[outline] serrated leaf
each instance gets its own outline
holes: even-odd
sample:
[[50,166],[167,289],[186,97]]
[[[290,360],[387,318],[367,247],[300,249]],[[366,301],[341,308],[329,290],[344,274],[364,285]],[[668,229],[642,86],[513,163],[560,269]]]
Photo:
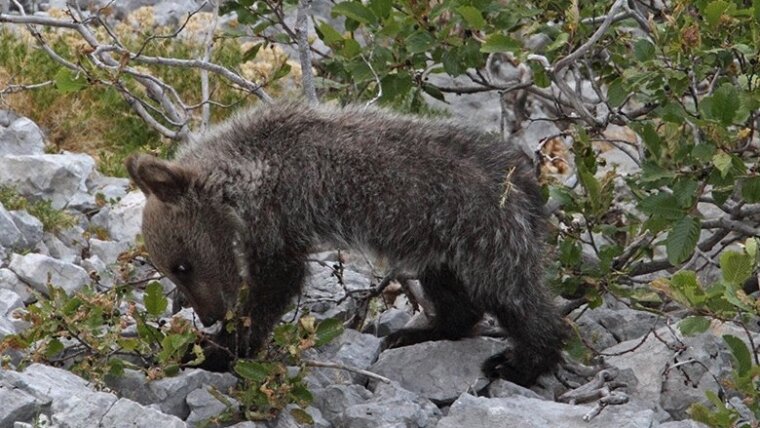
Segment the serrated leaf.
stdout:
[[690,216],[686,216],[677,222],[668,234],[666,241],[666,247],[668,260],[672,265],[676,266],[684,262],[690,258],[694,251],[699,238],[701,229],[699,220]]
[[382,19],[385,19],[389,17],[392,10],[392,0],[370,0],[368,4],[369,7],[376,16]]
[[411,53],[420,53],[425,52],[431,48],[435,42],[435,40],[431,34],[425,31],[417,31],[408,36],[405,42],[407,50]]
[[741,182],[741,191],[742,197],[746,202],[751,203],[755,203],[760,202],[760,176],[744,178]]
[[460,60],[458,54],[458,48],[453,48],[446,52],[442,56],[442,64],[445,70],[450,76],[455,77],[460,75],[464,73],[466,69]]
[[644,213],[670,220],[676,220],[683,217],[684,211],[680,207],[677,198],[673,195],[665,192],[661,192],[656,194],[648,196],[639,202],[639,207]]
[[757,260],[758,248],[758,242],[757,238],[751,237],[746,240],[744,246],[745,244],[745,249],[746,253],[754,260]]
[[340,2],[333,7],[331,12],[333,16],[340,15],[344,16],[364,24],[373,24],[377,22],[377,18],[371,10],[359,2],[354,1]]
[[720,20],[723,14],[728,11],[728,10],[731,5],[729,2],[722,0],[718,0],[709,3],[705,8],[703,13],[706,22],[712,27],[716,27]]
[[725,177],[728,172],[730,171],[732,162],[731,156],[727,153],[723,151],[718,151],[713,157],[712,162],[715,167],[721,172],[721,176]]
[[477,30],[481,30],[485,26],[486,22],[482,15],[481,11],[474,7],[470,6],[460,6],[456,10],[464,19],[470,28]]
[[733,251],[724,251],[720,257],[720,264],[722,275],[725,281],[737,285],[742,285],[747,278],[748,280],[754,269],[754,260],[750,255]]
[[741,107],[741,97],[736,87],[732,84],[727,83],[722,85],[714,92],[712,96],[706,98],[703,102],[701,107],[708,118],[716,120],[720,122],[724,125],[728,125],[732,124],[737,113]]
[[726,342],[737,365],[736,369],[740,377],[743,376],[750,371],[752,364],[752,360],[750,352],[745,343],[737,337],[732,335],[723,335],[724,342]]
[[159,316],[163,314],[168,305],[168,300],[163,293],[163,288],[160,283],[153,281],[146,287],[144,298],[144,305],[149,314],[155,316]]
[[299,401],[300,403],[308,405],[313,401],[313,396],[311,392],[303,385],[297,384],[299,385],[295,385],[291,391],[291,393],[295,399]]
[[54,78],[56,89],[62,93],[70,93],[79,91],[87,87],[88,83],[86,78],[82,73],[78,73],[67,68],[61,68],[56,74]]
[[628,90],[625,89],[623,82],[621,78],[617,78],[608,85],[607,94],[609,104],[613,107],[620,107],[627,98],[629,94]]
[[260,383],[266,380],[273,372],[272,367],[261,363],[249,360],[238,360],[234,367],[234,371],[239,375],[245,379]]
[[49,340],[46,347],[45,352],[46,357],[50,358],[58,354],[64,350],[64,345],[56,338],[52,338],[54,339]]
[[638,61],[643,62],[654,59],[656,51],[654,45],[646,39],[641,38],[637,41],[634,46],[634,55]]
[[708,329],[710,325],[710,321],[708,318],[701,316],[690,316],[680,322],[678,326],[681,333],[687,336],[692,336],[704,332]]
[[480,52],[487,53],[513,52],[519,49],[520,45],[517,41],[510,37],[499,33],[495,33],[490,35],[480,47]]
[[330,318],[321,322],[318,326],[316,332],[316,337],[315,346],[323,346],[342,334],[344,329],[343,325],[338,319]]

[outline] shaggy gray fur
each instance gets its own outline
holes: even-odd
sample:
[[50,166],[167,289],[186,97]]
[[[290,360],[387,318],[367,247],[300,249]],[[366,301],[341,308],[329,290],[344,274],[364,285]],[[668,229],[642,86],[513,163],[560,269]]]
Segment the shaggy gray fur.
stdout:
[[[404,330],[388,338],[388,346],[400,346],[433,339],[455,339],[468,335],[485,311],[494,314],[515,341],[515,346],[487,360],[483,368],[486,374],[528,384],[559,361],[566,330],[542,283],[545,221],[542,212],[542,201],[531,161],[523,152],[492,137],[448,120],[424,120],[368,108],[341,109],[284,103],[243,112],[181,149],[173,162],[145,156],[131,157],[126,164],[133,179],[148,196],[143,223],[144,238],[154,264],[180,286],[206,324],[223,319],[227,310],[233,308],[240,282],[231,243],[238,229],[250,264],[251,294],[245,308],[252,318],[251,349],[239,350],[246,355],[259,347],[303,283],[306,256],[313,244],[328,241],[340,246],[359,247],[386,257],[395,268],[417,274],[438,315],[429,330]],[[230,211],[247,226],[241,230],[229,216]]]

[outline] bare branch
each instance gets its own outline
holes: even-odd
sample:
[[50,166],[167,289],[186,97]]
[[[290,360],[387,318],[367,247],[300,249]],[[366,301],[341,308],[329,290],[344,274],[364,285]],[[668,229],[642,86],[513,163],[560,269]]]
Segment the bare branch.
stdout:
[[386,383],[390,384],[391,380],[386,377],[377,374],[366,370],[350,366],[340,363],[310,360],[302,360],[302,362],[308,366],[313,367],[317,367],[337,369],[343,370],[363,375],[376,380]]
[[312,104],[317,104],[318,100],[314,83],[314,77],[312,71],[311,51],[308,40],[308,22],[307,18],[308,12],[311,6],[311,0],[299,0],[295,28],[296,39],[298,46],[299,56],[302,72],[302,82],[304,94],[308,102]]

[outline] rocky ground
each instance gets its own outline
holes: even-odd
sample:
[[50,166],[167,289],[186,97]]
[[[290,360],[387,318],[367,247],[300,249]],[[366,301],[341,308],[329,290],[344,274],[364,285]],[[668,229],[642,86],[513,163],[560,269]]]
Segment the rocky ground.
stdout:
[[[587,343],[606,356],[606,382],[589,385],[589,396],[576,395],[575,404],[560,395],[569,389],[553,374],[544,375],[531,390],[501,380],[489,384],[478,369],[483,359],[504,347],[504,340],[485,337],[427,343],[380,352],[381,337],[400,328],[413,317],[410,305],[401,298],[397,305],[380,311],[363,332],[350,329],[328,346],[315,350],[310,357],[364,369],[391,379],[390,384],[340,369],[314,368],[306,379],[315,400],[308,410],[318,427],[655,427],[684,428],[704,426],[688,419],[687,409],[694,402],[707,402],[705,391],[719,392],[731,369],[731,356],[721,336],[727,333],[746,338],[746,333],[730,325],[714,324],[706,333],[687,338],[680,334],[676,321],[667,321],[611,299],[595,310],[578,309],[571,314]],[[71,153],[45,154],[45,135],[32,121],[9,112],[0,112],[0,186],[9,186],[31,200],[49,200],[53,209],[62,209],[74,216],[77,224],[54,233],[44,231],[42,222],[25,210],[8,210],[0,204],[0,338],[29,328],[13,314],[35,302],[34,291],[45,294],[49,282],[71,294],[96,281],[104,288],[120,281],[118,256],[136,246],[144,197],[126,179],[101,176],[91,156]],[[0,370],[0,427],[56,426],[61,427],[199,426],[226,407],[209,389],[224,391],[237,382],[233,375],[186,369],[176,376],[150,381],[141,372],[129,370],[100,391],[83,379],[63,369],[33,363],[22,370]],[[333,273],[334,251],[314,254],[308,284],[300,303],[318,318],[343,317],[355,310],[355,300],[343,298],[348,291],[366,289],[376,282],[362,257],[349,258],[340,281]],[[484,94],[454,99],[454,110],[467,117],[498,116],[499,101]],[[156,16],[169,21],[194,8],[191,1],[162,2]],[[295,427],[299,424],[287,411],[270,423],[240,422],[237,427]],[[622,404],[606,406],[587,423],[583,417],[597,412],[599,397],[624,397]],[[557,131],[546,127],[523,130],[532,142]],[[585,379],[563,369],[559,377],[579,384],[594,377],[586,372]],[[117,2],[126,10],[149,3],[145,1]],[[745,409],[739,398],[730,401],[737,409]]]
[[[504,347],[503,340],[482,337],[453,342],[432,342],[380,352],[380,337],[403,326],[411,318],[410,305],[402,303],[379,313],[366,330],[376,334],[348,330],[333,343],[316,351],[316,359],[344,364],[377,373],[393,381],[389,384],[339,369],[314,368],[307,379],[315,399],[309,410],[318,426],[371,427],[537,427],[558,426],[693,427],[686,411],[693,402],[706,402],[705,391],[719,391],[718,381],[729,375],[732,360],[720,336],[727,332],[743,337],[745,333],[727,325],[715,325],[708,332],[694,337],[681,337],[675,324],[669,325],[655,316],[611,301],[599,308],[572,313],[588,343],[607,354],[612,381],[607,388],[630,398],[626,404],[608,406],[588,423],[582,417],[592,411],[599,395],[582,404],[557,403],[554,396],[566,390],[551,373],[530,390],[500,380],[489,385],[478,370],[483,359]],[[126,179],[101,176],[90,156],[70,153],[46,154],[43,132],[30,120],[5,112],[0,118],[0,186],[10,186],[31,200],[46,199],[75,217],[78,224],[55,233],[44,232],[42,222],[24,210],[10,211],[0,205],[0,337],[22,331],[29,326],[12,315],[34,301],[33,289],[44,294],[48,282],[58,285],[70,295],[96,280],[103,287],[118,281],[118,255],[134,247],[144,198]],[[222,392],[237,381],[233,375],[207,372],[197,369],[185,370],[177,376],[149,382],[139,371],[128,371],[124,377],[114,380],[105,393],[63,369],[33,363],[22,371],[0,370],[0,426],[29,426],[42,420],[59,427],[104,426],[195,426],[225,408],[208,390],[211,385]],[[307,288],[301,303],[319,318],[345,316],[355,309],[353,299],[341,299],[348,290],[369,289],[371,276],[360,256],[347,263],[340,282],[333,274],[334,251],[314,254]],[[265,426],[290,427],[298,424],[285,412],[281,418]],[[262,426],[266,424],[243,423],[237,426]]]

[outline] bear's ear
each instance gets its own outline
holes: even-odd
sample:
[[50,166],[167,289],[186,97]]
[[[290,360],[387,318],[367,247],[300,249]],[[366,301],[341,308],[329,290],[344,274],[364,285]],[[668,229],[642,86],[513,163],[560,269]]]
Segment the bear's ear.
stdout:
[[126,159],[125,164],[129,174],[138,187],[148,196],[152,194],[162,201],[168,203],[175,202],[186,193],[196,175],[193,170],[169,161],[165,161],[149,155],[132,155]]

